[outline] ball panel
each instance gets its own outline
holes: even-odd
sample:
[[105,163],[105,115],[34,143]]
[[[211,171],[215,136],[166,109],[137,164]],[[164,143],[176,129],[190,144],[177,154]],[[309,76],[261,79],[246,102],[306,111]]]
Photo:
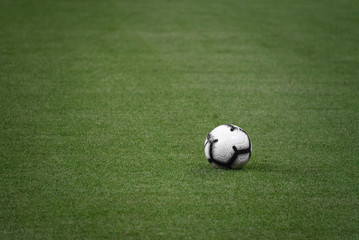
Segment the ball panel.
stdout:
[[231,167],[234,169],[239,169],[243,167],[249,160],[250,156],[250,153],[245,153],[247,154],[241,154],[237,156],[237,158],[234,163],[233,163]]
[[222,162],[226,162],[229,154],[230,149],[228,148],[227,144],[222,141],[219,140],[218,142],[214,143],[212,151],[213,158],[217,160]]
[[239,137],[240,141],[237,141],[232,144],[239,150],[246,149],[250,148],[249,147],[249,139],[247,135],[243,132],[239,132]]

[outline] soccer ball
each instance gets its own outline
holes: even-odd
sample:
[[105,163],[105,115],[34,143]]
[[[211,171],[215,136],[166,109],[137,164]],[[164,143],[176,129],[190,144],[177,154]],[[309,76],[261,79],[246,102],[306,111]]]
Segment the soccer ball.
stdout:
[[252,149],[251,142],[248,136],[244,130],[237,126],[230,124],[225,125],[221,125],[212,130],[207,136],[205,141],[204,146],[205,155],[211,165],[218,168],[233,169],[237,169],[241,168],[248,162],[251,155]]

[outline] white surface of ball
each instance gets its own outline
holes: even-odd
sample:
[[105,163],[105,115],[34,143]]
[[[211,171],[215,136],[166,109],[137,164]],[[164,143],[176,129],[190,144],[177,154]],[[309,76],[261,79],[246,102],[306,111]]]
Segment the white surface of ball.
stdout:
[[251,155],[252,148],[251,143],[249,137],[245,131],[239,127],[230,123],[225,125],[221,125],[212,130],[207,136],[205,143],[205,156],[212,166],[220,168],[232,169],[236,169],[241,168],[248,162]]

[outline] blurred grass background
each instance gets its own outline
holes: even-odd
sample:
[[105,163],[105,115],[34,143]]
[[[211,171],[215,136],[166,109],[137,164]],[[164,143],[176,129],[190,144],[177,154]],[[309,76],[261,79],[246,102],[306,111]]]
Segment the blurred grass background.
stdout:
[[[359,4],[355,1],[298,1],[292,2],[277,0],[205,1],[122,1],[116,0],[98,1],[0,0],[0,239],[96,239],[100,238],[135,239],[358,239],[358,190],[359,30]],[[249,163],[241,171],[225,171],[212,168],[204,158],[203,143],[208,132],[218,125],[232,123],[241,126],[251,137],[254,152]]]

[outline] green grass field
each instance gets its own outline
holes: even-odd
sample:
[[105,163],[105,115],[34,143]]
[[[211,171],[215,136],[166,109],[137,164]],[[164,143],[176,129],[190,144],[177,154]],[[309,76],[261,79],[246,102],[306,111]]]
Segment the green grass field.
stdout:
[[[92,1],[0,0],[0,239],[359,239],[359,2],[354,0],[287,1],[281,0],[219,0],[215,1],[123,0]],[[248,164],[240,171],[213,169],[204,157],[203,144],[208,132],[218,125],[228,123],[239,125],[250,135],[253,146],[253,154]]]

